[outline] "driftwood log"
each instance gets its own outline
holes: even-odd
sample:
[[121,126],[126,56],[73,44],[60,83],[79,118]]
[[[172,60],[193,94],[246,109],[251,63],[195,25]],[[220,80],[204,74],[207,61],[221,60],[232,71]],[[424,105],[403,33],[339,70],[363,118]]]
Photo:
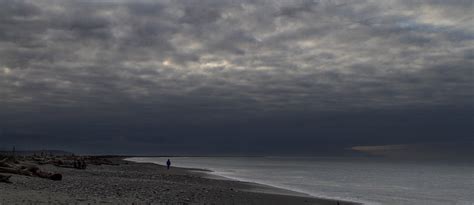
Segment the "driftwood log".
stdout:
[[86,169],[87,165],[86,161],[83,159],[78,158],[78,159],[59,158],[49,159],[40,159],[36,158],[32,160],[34,161],[34,162],[40,165],[50,164],[59,167],[66,168],[85,169]]
[[[40,170],[37,166],[26,164],[22,164],[16,161],[12,161],[8,159],[10,158],[6,158],[2,160],[0,160],[0,173],[7,173],[21,175],[36,177],[44,178],[54,180],[60,180],[62,179],[62,175],[58,173],[52,173]],[[8,178],[5,179],[8,180]]]
[[12,175],[4,175],[0,174],[0,182],[7,183],[11,183],[11,181],[9,181],[9,180],[11,176]]
[[[27,176],[44,178],[54,180],[62,180],[62,175],[58,173],[53,173],[41,170],[37,165],[51,165],[63,168],[86,169],[87,165],[118,165],[118,164],[108,159],[108,156],[77,156],[73,155],[65,156],[67,155],[62,156],[44,155],[39,156],[35,154],[36,155],[30,156],[4,156],[0,155],[0,173],[14,174],[19,175],[23,175]],[[10,175],[4,175],[0,174],[0,182],[10,183]]]

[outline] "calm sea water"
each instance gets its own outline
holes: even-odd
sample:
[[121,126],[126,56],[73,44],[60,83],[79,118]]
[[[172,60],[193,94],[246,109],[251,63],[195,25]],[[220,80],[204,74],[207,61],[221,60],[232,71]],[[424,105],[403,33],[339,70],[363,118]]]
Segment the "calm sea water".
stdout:
[[[173,166],[209,169],[216,175],[242,181],[254,182],[291,190],[306,193],[313,196],[361,202],[368,204],[441,204],[474,205],[474,164],[468,163],[416,162],[386,161],[378,159],[358,158],[338,158],[252,157],[178,157],[171,159]],[[164,164],[167,158],[132,158],[131,161]]]

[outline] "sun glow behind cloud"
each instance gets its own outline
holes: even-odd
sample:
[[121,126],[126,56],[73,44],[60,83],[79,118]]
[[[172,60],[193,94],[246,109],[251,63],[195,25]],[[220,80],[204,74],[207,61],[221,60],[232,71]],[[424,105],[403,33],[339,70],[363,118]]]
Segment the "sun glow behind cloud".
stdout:
[[3,67],[3,69],[2,70],[5,75],[7,75],[11,73],[11,69],[7,67]]

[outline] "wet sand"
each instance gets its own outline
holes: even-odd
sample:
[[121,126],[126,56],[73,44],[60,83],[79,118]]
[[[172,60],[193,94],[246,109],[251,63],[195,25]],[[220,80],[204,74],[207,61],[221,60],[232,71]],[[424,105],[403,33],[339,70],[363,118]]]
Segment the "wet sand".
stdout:
[[[163,166],[147,163],[137,163],[125,161],[120,158],[112,158],[120,165],[103,165],[99,166],[91,165],[84,170],[60,168],[49,165],[41,165],[41,169],[62,173],[63,181],[52,181],[39,178],[15,175],[11,178],[12,184],[0,183],[0,204],[136,204],[266,204],[270,205],[297,204],[337,205],[337,201],[326,199],[320,199],[289,191],[256,184],[213,178],[203,170],[199,171],[190,169],[174,168],[168,170]],[[353,203],[339,201],[340,205]]]

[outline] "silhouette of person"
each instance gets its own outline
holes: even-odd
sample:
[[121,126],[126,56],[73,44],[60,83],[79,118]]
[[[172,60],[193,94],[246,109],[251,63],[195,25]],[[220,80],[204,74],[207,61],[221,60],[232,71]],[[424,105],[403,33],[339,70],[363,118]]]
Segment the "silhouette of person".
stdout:
[[170,159],[168,159],[166,163],[168,171],[170,169],[171,163]]

